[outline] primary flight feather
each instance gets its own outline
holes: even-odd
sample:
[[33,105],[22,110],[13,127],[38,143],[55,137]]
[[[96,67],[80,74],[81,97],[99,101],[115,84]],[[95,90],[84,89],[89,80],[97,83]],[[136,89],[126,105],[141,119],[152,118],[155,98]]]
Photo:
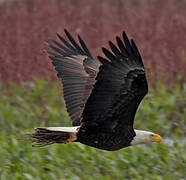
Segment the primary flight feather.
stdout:
[[34,133],[30,134],[31,140],[41,145],[56,143],[79,142],[94,147],[105,150],[117,150],[131,145],[152,142],[161,142],[161,136],[151,132],[133,129],[134,118],[138,107],[141,101],[148,92],[148,86],[146,78],[144,66],[139,52],[133,40],[130,41],[124,31],[122,35],[122,38],[116,37],[116,45],[109,40],[110,51],[105,48],[102,48],[105,57],[98,56],[98,61],[93,57],[83,40],[78,36],[79,43],[77,43],[68,31],[64,30],[67,40],[57,33],[60,42],[50,39],[50,42],[46,45],[53,51],[47,50],[49,57],[52,61],[58,76],[61,80],[63,85],[63,93],[66,106],[72,122],[73,127],[46,127],[36,128]]

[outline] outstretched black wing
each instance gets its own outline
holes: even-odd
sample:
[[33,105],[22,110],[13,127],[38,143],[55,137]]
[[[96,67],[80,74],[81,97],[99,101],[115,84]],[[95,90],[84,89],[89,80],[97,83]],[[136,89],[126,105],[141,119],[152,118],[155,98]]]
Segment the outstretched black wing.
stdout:
[[82,122],[87,124],[90,126],[92,125],[108,131],[114,131],[117,129],[121,129],[127,126],[133,126],[133,122],[136,111],[141,101],[148,91],[148,87],[146,79],[144,67],[142,59],[136,46],[133,40],[129,41],[125,33],[123,31],[123,42],[118,36],[116,39],[118,47],[116,47],[112,42],[108,42],[112,51],[111,52],[104,48],[102,49],[107,59],[100,57],[98,57],[102,64],[99,69],[99,72],[96,78],[96,82],[89,98],[88,99],[84,109]]
[[60,43],[50,38],[51,43],[46,44],[55,52],[47,51],[52,62],[57,72],[58,77],[61,78],[63,85],[63,91],[64,97],[66,104],[67,110],[70,116],[73,123],[73,126],[80,125],[80,121],[84,106],[90,94],[92,89],[95,82],[95,78],[97,74],[99,67],[99,62],[94,59],[83,41],[79,35],[78,38],[80,45],[76,42],[67,30],[64,31],[70,43],[66,41],[63,37],[58,34],[57,35],[62,43]]

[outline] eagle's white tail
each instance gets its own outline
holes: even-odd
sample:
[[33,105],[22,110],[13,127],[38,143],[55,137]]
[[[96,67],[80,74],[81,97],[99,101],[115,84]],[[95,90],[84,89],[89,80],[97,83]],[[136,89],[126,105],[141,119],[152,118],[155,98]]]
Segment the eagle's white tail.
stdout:
[[42,127],[36,128],[34,133],[30,134],[29,135],[31,141],[37,143],[37,145],[45,145],[55,143],[66,143],[76,141],[77,137],[77,133],[79,128],[79,126],[74,126],[76,127]]

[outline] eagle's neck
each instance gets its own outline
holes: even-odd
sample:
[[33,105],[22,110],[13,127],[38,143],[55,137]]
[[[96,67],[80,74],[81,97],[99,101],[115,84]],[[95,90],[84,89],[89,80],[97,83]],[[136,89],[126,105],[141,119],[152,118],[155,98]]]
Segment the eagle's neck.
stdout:
[[131,145],[140,144],[146,144],[152,142],[151,135],[155,134],[154,133],[146,131],[140,130],[138,130],[134,129],[134,130],[136,134],[136,135],[133,139],[131,143]]

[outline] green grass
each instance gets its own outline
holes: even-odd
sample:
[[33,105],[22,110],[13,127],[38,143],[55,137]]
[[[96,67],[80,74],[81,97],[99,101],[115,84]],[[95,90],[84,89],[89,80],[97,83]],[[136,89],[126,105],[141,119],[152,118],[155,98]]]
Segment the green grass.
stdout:
[[173,87],[168,89],[163,85],[159,83],[156,88],[152,90],[140,106],[135,121],[135,128],[140,129],[149,130],[161,134],[165,139],[167,138],[173,141],[172,147],[161,144],[153,144],[129,147],[116,152],[108,152],[99,150],[77,143],[73,143],[65,145],[56,144],[44,147],[32,147],[30,142],[23,140],[24,134],[28,132],[32,132],[34,127],[41,126],[66,126],[71,124],[63,102],[59,85],[56,83],[49,83],[44,80],[39,79],[31,83],[25,83],[18,85],[10,85],[8,88],[0,84],[0,165],[0,179],[4,180],[8,179],[13,180],[41,180],[67,179],[70,180],[112,180],[134,179],[170,180],[184,179],[186,176],[186,143],[184,140],[184,128],[186,117],[186,86],[181,88],[178,84]]

